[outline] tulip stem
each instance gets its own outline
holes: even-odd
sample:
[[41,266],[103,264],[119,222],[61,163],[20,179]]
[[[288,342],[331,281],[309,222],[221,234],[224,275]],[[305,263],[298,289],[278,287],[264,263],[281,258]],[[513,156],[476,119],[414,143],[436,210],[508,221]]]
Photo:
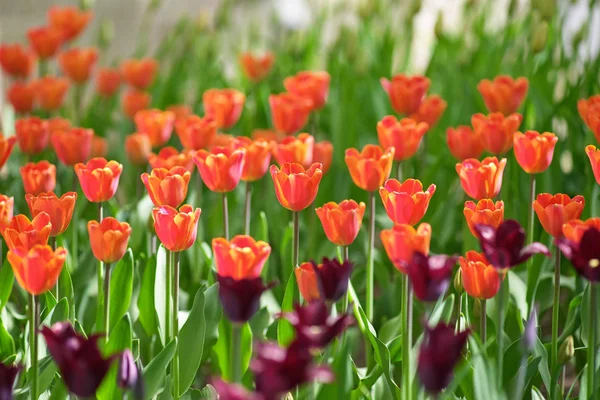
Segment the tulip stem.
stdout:
[[298,267],[299,263],[299,211],[293,211],[293,247],[292,251],[293,263],[293,268]]
[[402,278],[404,287],[402,293],[402,311],[403,315],[402,324],[404,325],[402,330],[403,334],[402,353],[402,370],[403,388],[406,399],[412,399],[411,372],[411,358],[412,336],[412,289],[410,281],[407,275],[403,275]]
[[231,358],[230,358],[232,369],[232,380],[235,384],[241,382],[241,325],[234,322],[232,323],[231,350]]
[[[70,223],[72,236],[71,241],[72,241],[71,246],[70,253],[73,265],[75,266],[77,265],[78,257],[78,216],[77,207],[75,206],[73,210],[72,218]],[[72,191],[78,194],[78,181],[76,173],[72,170]]]
[[[173,284],[172,288],[173,298],[173,306],[172,321],[173,337],[178,339],[179,329],[179,321],[178,317],[179,301],[179,252],[174,252],[173,255],[174,259],[173,268]],[[177,400],[179,397],[179,358],[180,350],[178,343],[172,363],[173,379],[172,378],[173,388],[173,395]]]
[[[371,191],[369,194],[369,208],[370,216],[369,221],[368,256],[366,268],[366,301],[365,308],[367,317],[372,324],[374,315],[373,308],[374,304],[373,297],[374,274],[373,267],[374,235],[375,237],[375,192]],[[365,350],[367,365],[369,367],[372,357],[372,348],[368,340],[366,342],[366,352]]]
[[497,356],[498,368],[497,374],[498,378],[499,386],[501,389],[503,386],[502,382],[503,368],[503,356],[504,350],[503,345],[504,317],[504,283],[502,279],[500,283],[500,288],[496,297],[497,301],[497,325],[496,339],[498,350],[498,358]]
[[229,232],[228,211],[228,207],[227,196],[226,192],[223,192],[222,195],[223,220],[223,224],[224,236],[226,240],[229,240]]
[[[346,313],[348,308],[349,300],[349,295],[347,289],[343,299],[342,308],[342,313]],[[349,247],[344,245],[343,250],[344,258],[344,262],[349,260]],[[350,277],[347,279],[350,280]]]
[[30,294],[29,297],[30,323],[29,343],[30,351],[30,360],[31,364],[30,375],[32,384],[31,387],[31,398],[35,400],[38,398],[38,352],[37,329],[39,325],[39,314],[38,310],[39,306],[39,300],[36,295]]
[[595,283],[590,281],[589,291],[590,289],[590,302],[588,310],[589,312],[588,320],[590,325],[588,329],[587,348],[587,398],[592,399],[597,399],[594,395],[594,388],[595,390],[594,380],[596,365],[595,361],[596,353],[596,303],[597,294],[596,293],[597,288]]
[[480,326],[480,339],[482,344],[485,345],[487,336],[487,303],[485,299],[484,298],[481,302]]
[[106,342],[108,342],[110,331],[110,289],[111,267],[111,263],[104,263],[104,288],[103,292],[104,302],[104,328],[106,333],[105,338]]
[[551,354],[552,354],[551,361],[552,369],[553,371],[558,364],[558,332],[559,314],[560,292],[560,281],[561,277],[560,268],[561,258],[561,254],[557,246],[555,252],[556,261],[555,266],[554,289],[553,305],[552,316],[552,345]]
[[165,346],[170,342],[172,338],[171,333],[171,326],[172,318],[171,320],[172,302],[171,304],[172,297],[171,293],[172,283],[172,264],[173,254],[170,250],[166,250],[166,258],[165,281],[166,286],[165,289]]
[[251,209],[251,199],[252,191],[251,182],[246,182],[245,194],[245,198],[244,221],[244,231],[245,235],[250,235]]
[[[528,205],[527,236],[527,244],[532,244],[534,237],[534,214],[533,204],[535,200],[536,194],[536,180],[534,174],[530,174],[530,201]],[[527,282],[531,285],[535,285],[534,278],[531,274],[533,270],[532,266],[533,262],[533,258],[530,258],[527,262],[528,279]],[[534,304],[532,300],[530,305],[529,303],[529,312],[533,308]]]
[[455,328],[455,332],[458,333],[459,332],[461,327],[460,324],[460,320],[462,312],[462,295],[461,293],[457,293],[458,300],[457,307],[456,324]]
[[401,161],[397,161],[396,164],[396,178],[398,181],[402,181],[402,163]]
[[[56,249],[56,237],[53,236],[49,238],[51,248],[54,252]],[[55,296],[58,303],[60,299],[59,296],[59,284],[58,279],[55,285]],[[1,264],[1,255],[0,257],[0,266]],[[1,253],[1,248],[0,250],[0,255]]]
[[[103,269],[103,262],[98,259],[97,280],[97,322],[98,332],[108,332],[108,326],[105,326],[106,318],[104,312],[105,308],[103,305],[105,302],[104,288]],[[101,223],[103,219],[103,209],[102,202],[98,202],[98,222]],[[108,333],[105,338],[105,340],[108,340]]]

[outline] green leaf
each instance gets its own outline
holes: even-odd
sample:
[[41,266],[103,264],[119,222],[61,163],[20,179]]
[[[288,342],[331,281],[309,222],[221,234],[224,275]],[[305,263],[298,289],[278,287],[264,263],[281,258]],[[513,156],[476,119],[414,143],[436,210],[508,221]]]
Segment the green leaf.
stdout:
[[141,280],[140,290],[137,303],[139,315],[138,316],[139,320],[147,335],[150,336],[157,332],[158,328],[157,324],[158,324],[155,306],[155,287],[156,265],[156,257],[152,256],[148,261],[145,267]]
[[[122,318],[111,332],[103,352],[105,356],[110,356],[121,352],[126,349],[131,347],[132,339],[132,323],[128,314]],[[118,362],[113,362],[107,374],[97,391],[96,395],[99,400],[108,400],[122,398],[123,394],[121,390],[117,385]],[[102,338],[98,340],[104,340]]]
[[66,298],[70,306],[69,313],[69,319],[71,320],[75,318],[75,306],[73,284],[69,270],[65,267],[61,271],[58,282],[59,290],[59,295],[60,299]]
[[248,369],[252,356],[252,351],[253,335],[249,323],[245,323],[242,327],[241,332],[241,355],[242,359],[241,366],[241,373],[243,377]]
[[134,264],[133,251],[129,248],[123,258],[114,267],[110,281],[110,323],[109,325],[111,330],[120,321],[122,317],[127,311],[130,305],[131,301],[133,286]]
[[580,321],[581,305],[583,297],[582,293],[574,297],[570,302],[566,320],[564,326],[563,330],[558,340],[560,344],[570,335],[576,330],[578,326]]
[[54,378],[57,368],[51,356],[47,356],[39,361],[38,366],[39,370],[38,371],[39,378],[38,376],[39,393],[42,393],[48,389]]
[[218,394],[215,389],[212,385],[208,384],[201,390],[196,389],[192,389],[188,392],[190,396],[189,395],[189,400],[218,400]]
[[353,369],[353,363],[350,361],[351,353],[348,340],[345,340],[339,352],[334,357],[332,368],[336,378],[334,383],[324,385],[317,398],[319,400],[330,400],[334,399],[343,400],[349,399],[351,391],[356,388],[355,383],[358,379]]
[[186,392],[193,382],[201,362],[203,352],[206,327],[206,323],[204,315],[205,302],[203,290],[199,289],[195,296],[192,308],[185,323],[182,328],[179,334],[179,345],[180,349],[179,362],[180,369],[179,382],[180,395]]
[[202,360],[206,360],[210,356],[211,350],[218,340],[219,336],[219,327],[222,316],[222,310],[218,293],[218,284],[212,284],[204,293],[205,304],[204,309],[204,315],[206,327],[204,341],[204,346]]
[[[294,300],[298,291],[296,283],[295,273],[292,272],[288,280],[283,300],[281,306],[281,312],[290,312],[293,310]],[[281,317],[278,322],[277,333],[278,343],[283,346],[287,346],[293,339],[295,335],[293,327],[287,319]]]
[[62,321],[68,320],[69,312],[69,308],[68,303],[66,298],[64,298],[49,310],[46,316],[42,321],[41,325],[45,325],[50,326],[57,322]]
[[538,337],[535,344],[533,351],[534,356],[541,357],[541,360],[539,368],[539,372],[542,378],[542,380],[548,391],[550,391],[551,385],[551,376],[549,368],[549,360],[547,352],[543,344]]
[[10,334],[7,331],[4,326],[2,318],[0,320],[0,361],[1,361],[15,354],[15,346],[14,341]]
[[0,311],[4,308],[11,294],[14,282],[14,276],[12,268],[6,261],[1,267],[0,272]]
[[165,282],[167,258],[167,250],[161,244],[157,252],[156,263],[154,293],[154,306],[156,313],[159,326],[159,330],[162,343],[165,343],[165,334],[166,330],[165,311],[167,293],[166,292]]
[[143,376],[146,387],[145,399],[150,400],[158,393],[164,380],[166,371],[169,363],[174,356],[177,346],[177,339],[175,338],[145,367],[143,371]]
[[452,317],[452,313],[454,310],[454,294],[451,294],[444,299],[443,297],[440,297],[434,308],[428,321],[429,326],[434,326],[441,322],[448,323]]

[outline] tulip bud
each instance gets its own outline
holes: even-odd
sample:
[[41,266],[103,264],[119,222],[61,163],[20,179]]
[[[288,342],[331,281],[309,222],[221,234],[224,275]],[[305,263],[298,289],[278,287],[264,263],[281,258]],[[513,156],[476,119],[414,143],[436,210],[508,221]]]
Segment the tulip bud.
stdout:
[[547,21],[542,21],[538,24],[537,24],[532,33],[531,42],[531,49],[534,54],[541,52],[546,46],[548,34],[548,25]]
[[559,364],[563,365],[566,364],[573,358],[575,349],[574,348],[574,340],[572,335],[569,335],[561,345],[559,349],[558,360]]
[[453,280],[454,288],[458,295],[461,295],[464,291],[464,289],[462,279],[462,274],[461,269],[458,269]]
[[526,324],[524,330],[521,342],[524,351],[531,353],[535,346],[537,339],[537,304],[532,309]]

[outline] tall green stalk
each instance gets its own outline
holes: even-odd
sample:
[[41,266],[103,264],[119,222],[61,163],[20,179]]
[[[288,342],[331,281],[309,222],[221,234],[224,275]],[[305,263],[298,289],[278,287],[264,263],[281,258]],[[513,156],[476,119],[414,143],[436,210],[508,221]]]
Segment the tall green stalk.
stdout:
[[[106,302],[104,291],[105,292],[103,275],[104,265],[102,261],[98,260],[97,275],[97,312],[98,318],[96,319],[98,326],[98,332],[106,332],[105,338],[106,342],[108,339],[108,327],[106,324],[106,319],[104,303]],[[98,222],[101,223],[103,219],[103,203],[98,201]]]
[[172,339],[172,332],[171,327],[172,319],[171,315],[172,307],[172,297],[171,292],[172,286],[173,254],[170,250],[166,250],[166,258],[165,281],[165,347]]
[[[179,321],[178,317],[179,301],[179,252],[174,252],[173,255],[174,260],[173,265],[173,283],[172,287],[173,301],[172,323],[173,335],[174,338],[178,338],[179,330]],[[172,373],[173,395],[177,400],[179,397],[179,358],[180,354],[179,341],[172,362]]]
[[496,338],[498,350],[497,361],[497,373],[498,377],[499,387],[502,388],[503,372],[503,359],[504,347],[503,343],[504,325],[504,295],[504,280],[501,280],[500,287],[497,296],[497,325]]
[[588,312],[589,313],[588,317],[589,323],[587,343],[587,398],[595,400],[596,398],[594,391],[595,387],[595,383],[594,381],[596,365],[595,361],[596,353],[596,332],[597,326],[596,315],[597,311],[596,308],[597,288],[595,283],[590,281],[589,287],[590,293],[590,302]]
[[233,321],[232,326],[231,347],[232,345],[230,359],[232,370],[232,381],[237,383],[241,382],[242,377],[241,370],[241,331],[242,325],[234,322]]
[[103,300],[104,308],[103,316],[104,318],[104,326],[106,334],[104,339],[108,342],[110,331],[110,288],[111,270],[111,266],[109,262],[104,265],[105,270],[104,271],[104,287],[103,294],[104,302]]
[[412,331],[412,289],[409,277],[403,273],[402,278],[403,287],[401,303],[402,307],[402,374],[404,397],[406,399],[412,399],[411,366]]
[[[534,239],[534,221],[535,215],[534,211],[533,206],[536,196],[536,180],[534,174],[530,174],[530,188],[528,209],[527,228],[527,244],[531,244]],[[534,285],[538,283],[532,281],[535,279],[531,275],[533,270],[532,266],[533,264],[533,258],[531,258],[527,261],[526,268],[528,272],[527,280],[527,284]],[[532,300],[529,306],[530,312],[533,307],[534,303]]]
[[[58,303],[60,301],[59,284],[58,280],[57,279],[54,290],[55,290],[55,296]],[[57,250],[56,249],[56,238],[57,237],[53,236],[49,238],[50,245],[53,251]],[[0,265],[1,267],[2,261],[1,253],[2,251],[1,246],[0,248]]]
[[222,198],[223,220],[223,233],[226,240],[229,240],[229,233],[228,212],[228,205],[227,196],[226,192],[222,192]]
[[292,256],[293,268],[298,267],[299,263],[299,212],[295,211],[293,213],[293,241]]
[[480,338],[483,345],[485,345],[487,336],[487,307],[486,300],[482,298],[481,303],[480,328]]
[[246,182],[245,185],[246,186],[245,191],[245,197],[244,220],[244,235],[250,235],[251,211],[251,197],[252,191],[251,182]]
[[[369,236],[368,243],[368,256],[366,270],[366,300],[365,309],[367,317],[373,323],[374,311],[374,259],[373,261],[374,253],[375,223],[375,192],[369,192],[369,211],[370,215],[369,220],[369,228],[368,232]],[[365,352],[366,356],[367,366],[370,365],[372,357],[372,348],[370,342],[366,341],[366,347]]]
[[37,329],[39,325],[39,300],[36,295],[29,294],[29,313],[30,311],[29,320],[30,327],[29,338],[29,344],[31,368],[30,376],[31,378],[31,398],[35,400],[38,399],[38,352]]
[[555,265],[554,290],[552,316],[552,337],[551,360],[552,371],[558,364],[558,327],[559,319],[560,297],[560,283],[561,275],[560,270],[561,254],[557,246],[555,249]]

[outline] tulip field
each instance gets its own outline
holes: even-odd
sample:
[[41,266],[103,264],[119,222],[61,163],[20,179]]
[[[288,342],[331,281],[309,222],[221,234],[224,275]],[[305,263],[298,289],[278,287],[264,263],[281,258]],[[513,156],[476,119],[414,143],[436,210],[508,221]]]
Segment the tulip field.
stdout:
[[[445,29],[443,11],[437,17],[430,57],[422,69],[414,60],[421,44],[414,26],[428,2],[359,1],[348,8],[310,4],[315,20],[303,28],[270,15],[238,24],[237,1],[223,0],[212,14],[185,15],[154,44],[148,41],[162,2],[150,1],[130,56],[113,56],[109,49],[118,41],[104,19],[93,40],[82,37],[99,16],[91,5],[53,5],[36,26],[24,26],[19,42],[0,41],[0,81],[2,85],[0,159],[0,399],[204,399],[243,400],[600,399],[600,335],[597,331],[600,271],[600,97],[600,56],[592,48],[592,10],[600,11],[596,1],[584,1],[589,17],[572,38],[564,39],[568,1],[509,2],[506,23],[492,31],[488,25],[496,1],[464,1],[460,33]],[[343,22],[349,11],[359,23]]]

